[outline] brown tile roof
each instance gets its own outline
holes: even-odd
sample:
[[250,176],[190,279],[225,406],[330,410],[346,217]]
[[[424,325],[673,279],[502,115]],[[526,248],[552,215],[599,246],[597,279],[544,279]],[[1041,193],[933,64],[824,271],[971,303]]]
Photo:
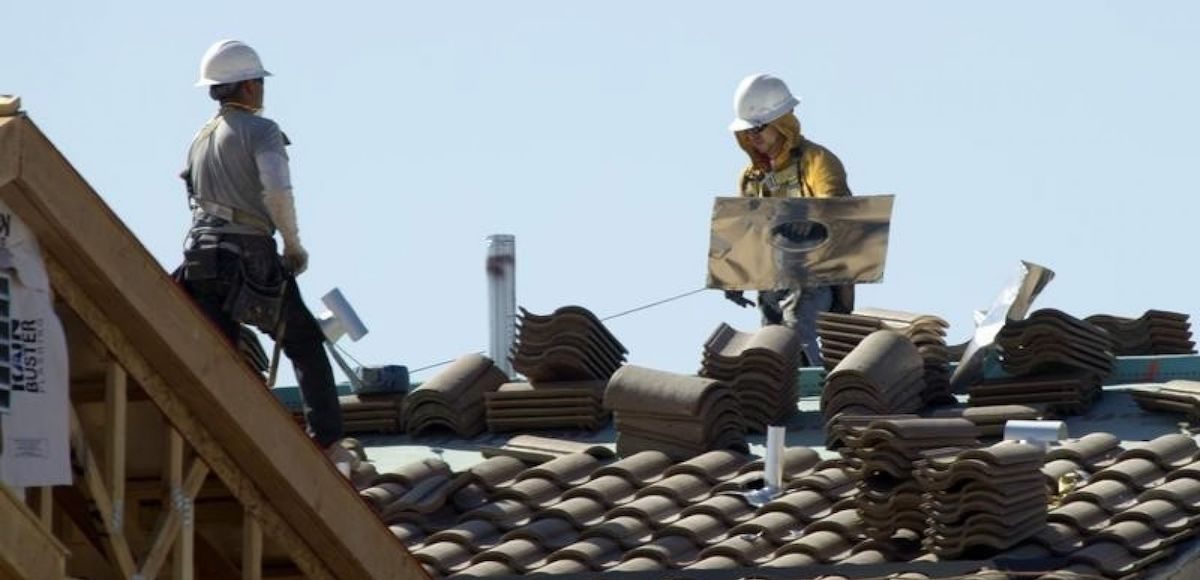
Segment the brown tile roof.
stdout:
[[[928,451],[941,431],[948,442],[965,441],[980,430],[965,419],[888,420],[855,433],[865,455],[921,456],[914,469],[920,500],[916,508],[928,521],[896,539],[872,538],[869,492],[885,497],[870,469],[840,460],[819,461],[811,448],[789,448],[785,456],[785,492],[756,508],[736,492],[761,485],[762,461],[734,451],[713,451],[680,463],[659,451],[646,451],[616,460],[576,452],[532,467],[511,457],[497,456],[458,474],[433,460],[380,477],[382,484],[446,495],[437,510],[423,514],[382,505],[391,529],[434,576],[592,573],[602,571],[708,570],[762,568],[774,569],[837,564],[845,577],[856,577],[849,566],[908,562],[908,571],[939,577],[918,566],[939,566],[930,549],[943,560],[1000,557],[1043,562],[1044,578],[1069,578],[1074,574],[1126,577],[1168,557],[1180,541],[1192,537],[1200,514],[1200,464],[1195,441],[1181,434],[1123,447],[1108,434],[1093,434],[1047,450],[1011,441],[969,450]],[[1075,484],[1060,490],[1047,471],[1055,463],[1074,466]],[[384,497],[401,498],[412,493],[394,487],[386,492],[371,488],[362,492],[374,506]]]

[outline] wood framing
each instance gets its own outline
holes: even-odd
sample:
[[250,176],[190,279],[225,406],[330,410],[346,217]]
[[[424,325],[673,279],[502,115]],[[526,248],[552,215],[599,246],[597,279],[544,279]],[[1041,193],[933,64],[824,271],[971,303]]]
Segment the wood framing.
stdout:
[[[72,414],[77,459],[82,460],[86,495],[105,522],[98,539],[117,576],[128,577],[161,559],[180,534],[163,532],[187,527],[190,507],[210,468],[274,545],[282,548],[303,574],[311,578],[424,578],[426,573],[301,430],[285,410],[242,363],[240,357],[166,274],[153,258],[27,117],[0,118],[0,198],[32,229],[42,247],[55,293],[98,339],[113,359],[104,381],[105,415],[111,422],[102,439],[108,449],[101,459],[91,453],[77,413]],[[129,382],[136,382],[196,456],[184,471],[183,452],[169,478],[184,510],[164,510],[156,534],[147,538],[149,553],[138,559],[126,539],[125,442],[134,435],[123,430]],[[191,573],[190,560],[202,545],[184,532],[174,576]],[[250,536],[245,541],[252,560],[261,549]]]
[[4,486],[0,485],[0,534],[0,580],[19,579],[56,579],[65,577],[65,562],[68,552],[64,547],[39,520],[38,516]]

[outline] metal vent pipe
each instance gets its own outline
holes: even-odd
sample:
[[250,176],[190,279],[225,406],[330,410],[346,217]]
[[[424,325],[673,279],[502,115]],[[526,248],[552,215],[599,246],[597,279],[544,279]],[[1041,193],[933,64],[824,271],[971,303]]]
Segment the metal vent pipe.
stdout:
[[509,355],[515,339],[516,306],[515,283],[515,236],[508,234],[497,234],[486,237],[487,249],[486,270],[488,283],[489,319],[489,355],[494,361],[498,368],[511,378],[514,374]]

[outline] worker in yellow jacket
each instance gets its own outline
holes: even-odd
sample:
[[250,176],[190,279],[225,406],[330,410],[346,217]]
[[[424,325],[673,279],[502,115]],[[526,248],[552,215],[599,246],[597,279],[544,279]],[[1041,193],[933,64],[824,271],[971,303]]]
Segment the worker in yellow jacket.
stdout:
[[[844,167],[839,159],[828,149],[804,137],[794,109],[799,103],[782,80],[769,75],[758,74],[744,78],[736,90],[734,99],[735,119],[730,125],[738,144],[750,158],[750,164],[743,170],[739,183],[739,194],[745,197],[813,198],[851,196]],[[797,289],[762,289],[758,296],[758,305],[762,313],[764,325],[783,324],[798,331],[808,365],[821,365],[821,359],[816,327],[817,314],[827,311],[850,312],[853,308],[853,286],[832,288],[823,286]],[[726,291],[727,298],[742,306],[751,306],[753,302],[745,298],[741,291]]]

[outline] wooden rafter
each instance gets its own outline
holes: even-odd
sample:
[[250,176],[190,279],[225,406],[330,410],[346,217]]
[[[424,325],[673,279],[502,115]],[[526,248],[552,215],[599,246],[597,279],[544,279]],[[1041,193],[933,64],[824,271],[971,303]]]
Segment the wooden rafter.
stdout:
[[8,577],[36,579],[65,577],[65,562],[67,551],[39,520],[37,515],[25,505],[23,501],[11,493],[4,485],[0,484],[0,536],[0,578]]
[[126,451],[127,415],[127,387],[126,374],[121,366],[114,362],[110,362],[106,378],[105,424],[106,470],[109,491],[111,495],[113,513],[106,516],[113,521],[113,527],[123,533],[125,528],[125,494],[126,472],[125,467]]
[[263,537],[261,528],[251,512],[246,511],[243,516],[242,580],[262,580]]
[[84,468],[84,481],[91,499],[100,513],[105,527],[104,545],[109,558],[123,577],[131,577],[135,571],[134,558],[121,530],[115,526],[113,506],[111,496],[106,488],[103,476],[96,459],[88,444],[77,412],[72,408],[70,417],[72,449],[79,462]]

